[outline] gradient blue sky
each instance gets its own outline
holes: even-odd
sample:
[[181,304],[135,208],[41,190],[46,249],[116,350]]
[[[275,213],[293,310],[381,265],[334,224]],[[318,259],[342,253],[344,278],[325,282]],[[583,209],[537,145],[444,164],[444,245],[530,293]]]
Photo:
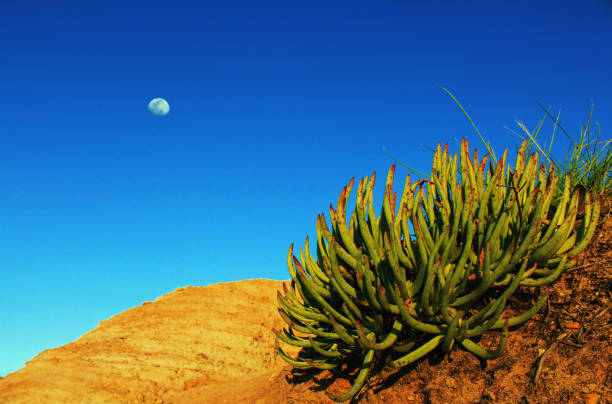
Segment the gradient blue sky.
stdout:
[[[0,15],[0,232],[0,375],[15,371],[40,351],[73,341],[106,318],[180,287],[254,278],[287,279],[286,252],[292,241],[301,247],[307,234],[314,238],[316,214],[326,211],[349,179],[377,172],[376,201],[378,207],[386,173],[393,161],[382,151],[383,146],[401,161],[428,172],[432,155],[421,143],[433,148],[439,140],[457,150],[455,139],[469,138],[473,147],[483,148],[473,129],[451,98],[434,84],[444,85],[458,97],[498,153],[508,146],[513,152],[519,139],[503,127],[517,128],[516,119],[533,129],[543,114],[535,102],[561,110],[561,123],[576,137],[594,101],[594,116],[607,140],[612,126],[612,5],[610,1],[484,1],[480,2],[344,1],[219,1],[47,2],[3,0]],[[171,114],[160,118],[146,110],[149,100],[161,96],[170,102]],[[553,150],[563,156],[569,142],[558,132]],[[407,170],[397,168],[398,181],[402,186]],[[547,140],[553,128],[549,122],[542,131]]]

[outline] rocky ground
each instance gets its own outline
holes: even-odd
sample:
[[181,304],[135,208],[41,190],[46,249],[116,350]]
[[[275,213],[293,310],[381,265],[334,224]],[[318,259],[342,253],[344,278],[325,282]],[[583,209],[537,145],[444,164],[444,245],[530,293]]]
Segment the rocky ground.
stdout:
[[[100,323],[98,327],[72,343],[40,353],[20,370],[0,379],[0,404],[93,403],[329,403],[324,389],[337,393],[345,391],[354,376],[354,369],[342,369],[334,373],[305,374],[294,371],[276,356],[272,329],[284,326],[276,311],[276,291],[282,287],[281,282],[258,279],[196,287],[180,288],[151,302],[146,302]],[[553,285],[516,295],[510,305],[512,311],[530,305],[533,294],[549,294],[549,304],[528,323],[511,330],[506,353],[500,358],[484,363],[465,351],[455,349],[450,356],[432,355],[399,372],[384,369],[373,379],[355,401],[362,403],[612,403],[611,337],[612,265],[612,216],[610,200],[605,200],[596,236],[576,267],[566,273]],[[483,336],[481,343],[495,345],[499,335],[492,334]]]

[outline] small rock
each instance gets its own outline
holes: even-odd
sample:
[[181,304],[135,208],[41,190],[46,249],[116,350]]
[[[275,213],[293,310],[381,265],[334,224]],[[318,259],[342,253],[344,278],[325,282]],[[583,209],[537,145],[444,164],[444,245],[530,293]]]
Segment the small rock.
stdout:
[[599,402],[600,396],[599,394],[591,393],[589,394],[584,394],[585,404],[596,404]]

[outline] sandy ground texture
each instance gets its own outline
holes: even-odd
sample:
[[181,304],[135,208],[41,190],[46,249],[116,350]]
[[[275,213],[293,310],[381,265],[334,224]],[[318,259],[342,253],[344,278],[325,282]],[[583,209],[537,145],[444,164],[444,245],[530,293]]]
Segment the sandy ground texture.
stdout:
[[[0,379],[0,404],[91,403],[246,403],[265,404],[288,403],[331,403],[324,390],[337,394],[347,390],[356,373],[357,363],[334,372],[300,373],[276,358],[272,329],[284,326],[276,309],[276,291],[282,287],[280,281],[246,280],[203,287],[182,288],[101,322],[98,327],[72,343],[42,352],[18,371]],[[522,403],[575,403],[600,404],[612,402],[611,304],[612,300],[612,216],[610,199],[604,201],[598,230],[592,242],[575,267],[550,286],[517,292],[509,304],[508,316],[528,308],[539,294],[548,294],[550,302],[527,324],[512,329],[505,354],[496,360],[482,362],[470,353],[458,349],[445,356],[435,352],[407,368],[396,371],[382,369],[368,384],[354,402],[365,403]],[[499,337],[498,333],[487,333],[479,343],[495,347]]]
[[[196,287],[180,288],[151,302],[146,302],[100,323],[97,327],[74,342],[40,353],[20,370],[0,379],[0,403],[154,403],[169,402],[168,397],[201,386],[217,386],[227,382],[279,369],[285,364],[276,356],[272,327],[279,328],[282,322],[276,310],[276,291],[282,282],[258,279]],[[208,402],[204,399],[197,402]]]

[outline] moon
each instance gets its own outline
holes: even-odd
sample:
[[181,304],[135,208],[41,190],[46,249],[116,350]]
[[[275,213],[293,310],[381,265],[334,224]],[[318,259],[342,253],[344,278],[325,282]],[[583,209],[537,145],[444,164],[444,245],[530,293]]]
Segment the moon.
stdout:
[[168,114],[170,109],[168,103],[165,99],[161,98],[154,98],[149,102],[148,107],[149,111],[155,115],[158,116],[164,116]]

